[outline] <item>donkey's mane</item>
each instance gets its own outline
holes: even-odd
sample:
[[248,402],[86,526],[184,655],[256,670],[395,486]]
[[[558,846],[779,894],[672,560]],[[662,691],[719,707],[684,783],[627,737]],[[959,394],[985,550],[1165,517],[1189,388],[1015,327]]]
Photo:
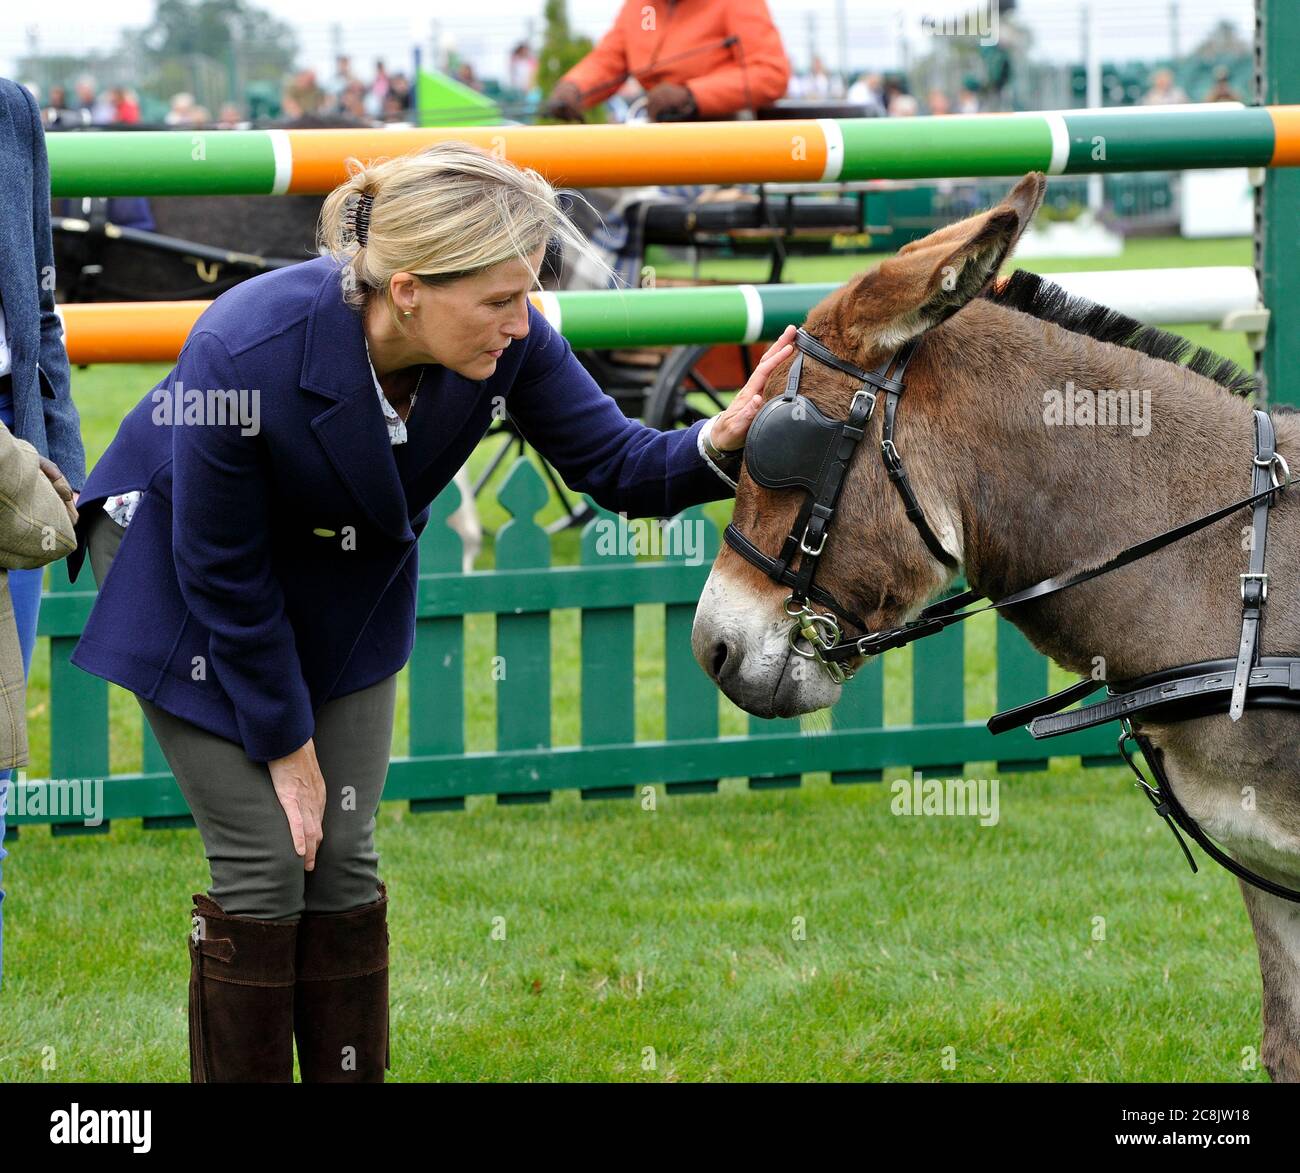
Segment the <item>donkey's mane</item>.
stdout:
[[982,296],[998,305],[1023,312],[1064,329],[1184,367],[1217,383],[1235,395],[1244,395],[1259,389],[1256,375],[1205,347],[1200,347],[1173,333],[1150,326],[1082,297],[1074,295],[1037,274],[1024,270],[1017,270],[1000,283],[994,282]]

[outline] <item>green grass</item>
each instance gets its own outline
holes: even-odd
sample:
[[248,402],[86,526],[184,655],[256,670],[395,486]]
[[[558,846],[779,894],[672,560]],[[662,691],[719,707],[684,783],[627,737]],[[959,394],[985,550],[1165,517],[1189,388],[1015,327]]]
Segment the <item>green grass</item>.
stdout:
[[[887,787],[833,787],[815,780],[800,791],[663,799],[654,813],[631,803],[582,803],[570,792],[546,807],[499,810],[481,800],[461,814],[415,816],[385,804],[377,836],[391,897],[394,1078],[401,1080],[739,1079],[1044,1080],[1233,1080],[1262,1078],[1239,1067],[1242,1049],[1258,1045],[1258,979],[1252,941],[1234,884],[1218,871],[1191,878],[1163,828],[1118,772],[1063,771],[1002,781],[1002,823],[986,830],[965,819],[907,819],[890,815]],[[6,1012],[0,1016],[0,1077],[4,1079],[184,1080],[187,895],[206,886],[196,832],[149,832],[121,825],[110,836],[58,842],[26,835],[8,864]],[[496,917],[504,918],[506,940],[490,939]],[[955,1047],[956,1069],[942,1067],[944,1047]],[[658,1056],[654,1071],[640,1066],[647,1046]],[[1105,941],[1092,940],[1096,917],[1105,917]],[[806,940],[792,937],[797,917],[805,918]]]
[[[1259,979],[1252,935],[1234,881],[1210,865],[1191,877],[1171,839],[1120,769],[1084,771],[1062,758],[1048,774],[1001,777],[1001,822],[893,816],[888,785],[835,786],[813,774],[800,790],[750,793],[730,779],[717,796],[665,797],[649,812],[633,801],[586,803],[567,791],[546,806],[498,809],[492,799],[471,799],[464,813],[415,816],[395,802],[382,806],[377,839],[391,900],[394,1079],[403,1080],[1263,1080],[1241,1061],[1259,1042]],[[26,829],[5,862],[6,975],[0,1003],[0,1080],[183,1080],[188,1078],[185,1015],[189,894],[206,889],[207,871],[197,831],[144,832],[135,821],[115,824],[108,835],[53,839],[45,829]],[[165,370],[103,366],[73,376],[91,462],[107,445],[119,419]],[[638,738],[662,736],[662,637],[653,607],[638,608]],[[557,744],[577,741],[576,612],[554,616],[553,736]],[[1121,267],[1249,263],[1249,242],[1136,242]],[[967,625],[967,718],[992,712],[992,625],[984,617]],[[33,777],[48,774],[48,640],[36,653],[29,697]],[[113,768],[139,764],[139,711],[130,695],[113,689]],[[886,662],[887,721],[909,719],[908,653]],[[486,686],[470,695],[469,746],[492,747],[495,703]],[[854,257],[830,276],[792,261],[789,280],[844,279],[873,261]],[[491,655],[492,623],[471,620],[467,659]],[[744,717],[720,697],[724,733],[744,732]],[[576,561],[576,534],[556,539],[557,561]],[[393,745],[402,753],[407,720],[403,687]],[[493,531],[504,518],[494,501],[484,501],[484,525]],[[989,763],[968,763],[968,777],[990,776]],[[885,772],[886,783],[911,775],[903,763]],[[490,935],[496,917],[504,918],[505,940]]]

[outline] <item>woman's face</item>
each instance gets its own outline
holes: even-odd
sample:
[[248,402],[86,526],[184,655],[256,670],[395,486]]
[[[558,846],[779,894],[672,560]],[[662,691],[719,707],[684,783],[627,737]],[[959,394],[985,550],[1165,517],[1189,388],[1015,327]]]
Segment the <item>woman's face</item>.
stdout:
[[[528,335],[529,327],[527,294],[532,287],[532,274],[521,260],[515,259],[499,264],[474,277],[463,278],[444,286],[432,287],[416,281],[405,294],[395,288],[399,309],[413,303],[413,315],[402,322],[435,362],[473,380],[489,378],[505,348]],[[539,268],[546,251],[544,244],[530,258]]]

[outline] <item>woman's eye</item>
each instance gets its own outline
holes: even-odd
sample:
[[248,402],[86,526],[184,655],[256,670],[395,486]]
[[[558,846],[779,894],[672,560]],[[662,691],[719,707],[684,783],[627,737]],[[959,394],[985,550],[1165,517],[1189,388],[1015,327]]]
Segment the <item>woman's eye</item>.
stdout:
[[507,298],[503,300],[490,303],[493,306],[497,308],[504,308],[510,305],[512,298]]

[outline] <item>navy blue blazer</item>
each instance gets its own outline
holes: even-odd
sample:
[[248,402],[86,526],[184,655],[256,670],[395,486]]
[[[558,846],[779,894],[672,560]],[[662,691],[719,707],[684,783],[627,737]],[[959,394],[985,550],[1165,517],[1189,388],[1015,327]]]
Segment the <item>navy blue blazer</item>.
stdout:
[[0,293],[11,350],[15,433],[57,464],[74,490],[80,490],[85,478],[85,459],[78,414],[71,397],[69,366],[54,302],[54,270],[50,218],[50,183],[43,125],[35,101],[25,87],[0,77]]
[[[630,517],[667,516],[732,492],[697,453],[699,423],[664,433],[627,418],[579,363],[567,341],[530,305],[528,336],[508,346],[490,378],[472,381],[436,364],[427,365],[405,445],[391,446],[368,362],[361,319],[342,299],[339,264],[328,255],[252,278],[217,297],[197,320],[171,373],[129,413],[81,493],[78,550],[67,559],[74,581],[85,557],[84,525],[110,495],[145,490],[70,659],[88,672],[116,682],[168,711],[241,745],[252,761],[286,756],[313,736],[315,708],[395,674],[408,660],[414,641],[418,537],[428,520],[430,504],[464,463],[504,405],[527,438],[573,488]],[[260,427],[248,436],[238,422],[189,424],[172,387],[257,391]]]

